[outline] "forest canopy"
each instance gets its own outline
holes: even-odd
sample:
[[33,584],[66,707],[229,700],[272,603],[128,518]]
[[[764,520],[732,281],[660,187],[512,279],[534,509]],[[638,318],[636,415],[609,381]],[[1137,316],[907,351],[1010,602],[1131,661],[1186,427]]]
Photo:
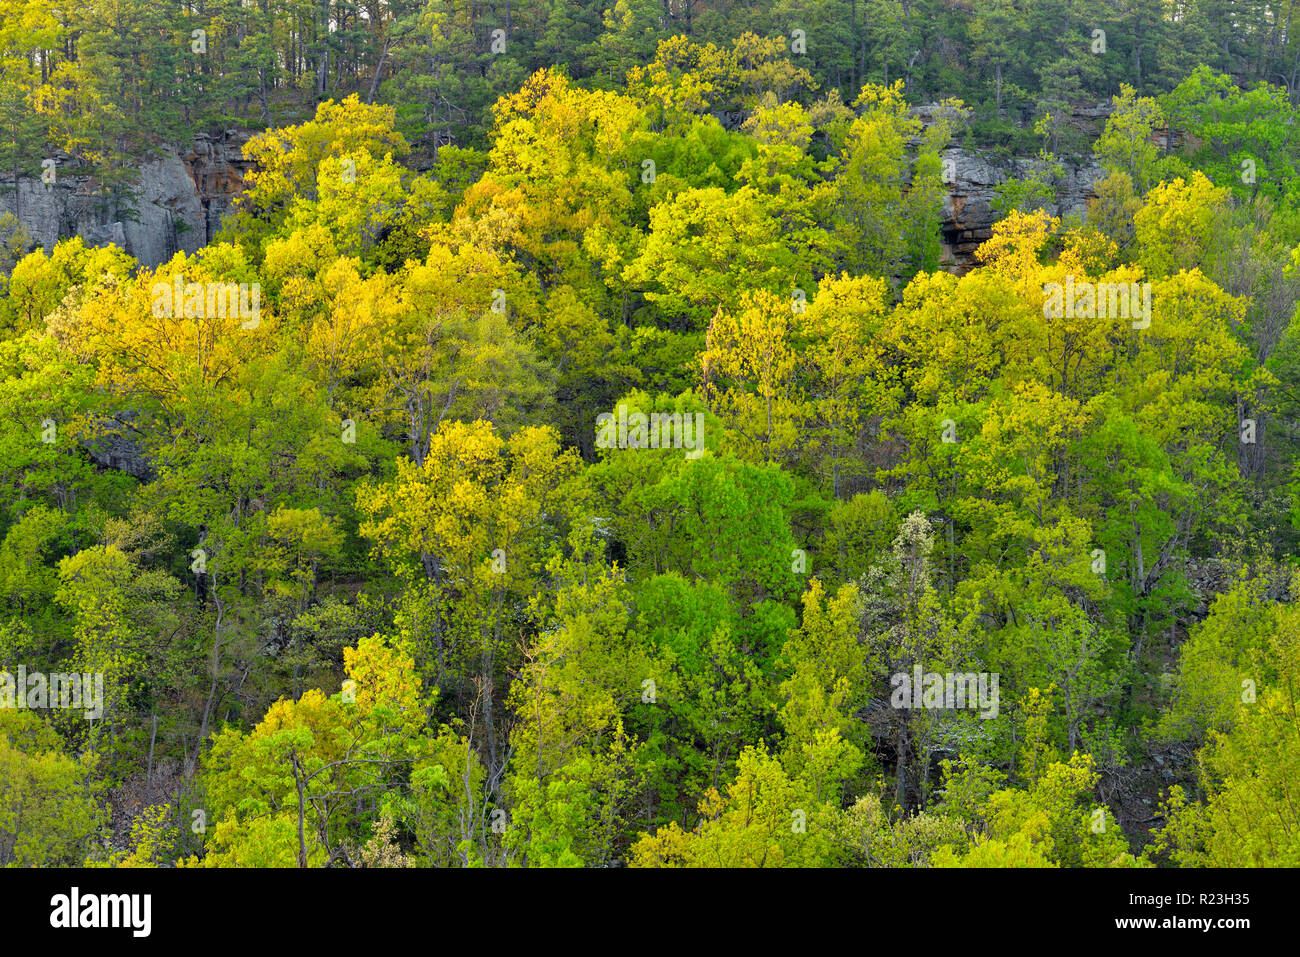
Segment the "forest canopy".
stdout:
[[[106,217],[132,210],[150,156],[202,133],[242,129],[249,172],[213,240],[156,265],[74,235],[36,247],[17,207],[0,228],[0,861],[20,866],[1250,867],[1300,865],[1300,618],[1294,577],[1300,533],[1300,137],[1295,94],[1300,47],[1287,4],[1068,0],[855,0],[538,2],[88,3],[65,11],[34,0],[0,1],[0,190],[40,178],[48,156],[89,185]],[[997,218],[967,264],[944,254],[955,156],[1017,161],[996,192]],[[1082,167],[1096,171],[1080,210],[1060,199]]]

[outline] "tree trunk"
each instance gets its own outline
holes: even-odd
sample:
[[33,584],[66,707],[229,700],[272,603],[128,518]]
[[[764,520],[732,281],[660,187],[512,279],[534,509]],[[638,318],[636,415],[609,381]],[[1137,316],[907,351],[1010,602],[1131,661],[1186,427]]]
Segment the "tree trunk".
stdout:
[[[896,766],[895,801],[896,805],[906,810],[907,806],[907,754],[909,746],[907,716],[903,713],[897,713],[898,722],[895,733]],[[913,689],[914,696],[919,693],[919,689]]]
[[215,577],[212,592],[217,611],[217,616],[214,626],[212,673],[209,693],[205,706],[193,757],[187,770],[187,777],[192,777],[197,765],[199,753],[205,740],[212,707],[215,699],[218,681],[220,638],[220,629],[224,613],[224,603],[216,592]]
[[489,777],[494,779],[498,770],[496,740],[494,722],[493,654],[490,647],[484,650],[481,656],[481,684],[480,691],[482,715],[484,722],[485,735],[488,757]]
[[297,866],[303,869],[307,868],[307,858],[305,844],[304,826],[305,812],[305,781],[295,752],[291,752],[290,757],[293,770],[298,797],[298,824],[297,829],[299,849]]
[[145,793],[145,798],[147,803],[149,797],[153,763],[154,759],[157,724],[157,716],[156,712],[152,716],[152,729],[146,776]]

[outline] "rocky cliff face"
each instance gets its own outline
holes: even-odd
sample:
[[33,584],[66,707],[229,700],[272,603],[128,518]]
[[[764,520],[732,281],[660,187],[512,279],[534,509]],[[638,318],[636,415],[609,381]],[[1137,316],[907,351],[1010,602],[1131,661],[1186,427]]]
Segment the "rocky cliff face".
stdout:
[[[993,205],[995,187],[1010,179],[1022,179],[1043,167],[1040,159],[1000,158],[990,153],[950,147],[941,154],[948,191],[944,204],[941,231],[943,248],[940,263],[943,268],[961,274],[975,266],[974,253],[980,244],[990,238],[995,216]],[[1060,162],[1064,170],[1064,180],[1056,182],[1056,203],[1047,211],[1060,218],[1085,212],[1088,200],[1094,196],[1096,183],[1106,175],[1090,154],[1085,158],[1064,159]],[[1101,132],[1112,110],[1111,103],[1076,106],[1068,116],[1068,124],[1091,140]],[[931,103],[912,108],[909,113],[926,128],[951,109],[942,104]]]
[[[149,268],[166,261],[179,250],[191,253],[203,247],[216,235],[251,165],[241,153],[249,134],[231,129],[215,135],[201,134],[186,149],[171,149],[141,166],[134,215],[102,210],[85,178],[59,176],[49,188],[38,179],[25,178],[20,181],[21,220],[36,242],[49,250],[57,240],[76,234],[92,245],[116,244]],[[992,235],[994,188],[1009,178],[1025,177],[1039,161],[1019,158],[1001,160],[980,152],[954,148],[942,153],[949,180],[941,224],[943,268],[962,274],[974,266],[974,250]],[[1103,171],[1090,159],[1085,162],[1065,163],[1066,174],[1053,214],[1063,216],[1083,211]],[[0,212],[16,211],[11,178],[0,177]],[[924,122],[931,117],[922,107],[918,111]]]
[[116,245],[150,268],[170,259],[180,249],[190,254],[207,244],[220,226],[250,164],[243,159],[241,149],[248,135],[232,129],[217,136],[200,135],[189,149],[165,149],[158,158],[141,163],[131,209],[107,208],[87,178],[64,173],[66,157],[55,157],[55,181],[47,186],[38,178],[20,178],[16,197],[12,177],[0,176],[0,212],[16,213],[36,243],[49,251],[58,240],[79,234],[90,245]]
[[[945,200],[941,228],[943,248],[940,265],[947,269],[961,274],[974,266],[974,250],[990,237],[995,215],[993,210],[994,188],[1010,178],[1022,178],[1032,173],[1039,164],[1037,160],[1011,159],[999,162],[983,154],[955,148],[944,151],[943,160],[949,172],[948,194]],[[1063,162],[1066,177],[1058,185],[1057,204],[1048,212],[1061,217],[1085,211],[1087,202],[1094,194],[1096,184],[1105,174],[1090,157],[1087,162]]]
[[244,177],[254,164],[244,158],[242,150],[249,137],[246,132],[227,130],[216,136],[200,134],[182,158],[187,169],[201,208],[205,232],[205,244],[216,234],[229,210],[234,197],[243,187]]

